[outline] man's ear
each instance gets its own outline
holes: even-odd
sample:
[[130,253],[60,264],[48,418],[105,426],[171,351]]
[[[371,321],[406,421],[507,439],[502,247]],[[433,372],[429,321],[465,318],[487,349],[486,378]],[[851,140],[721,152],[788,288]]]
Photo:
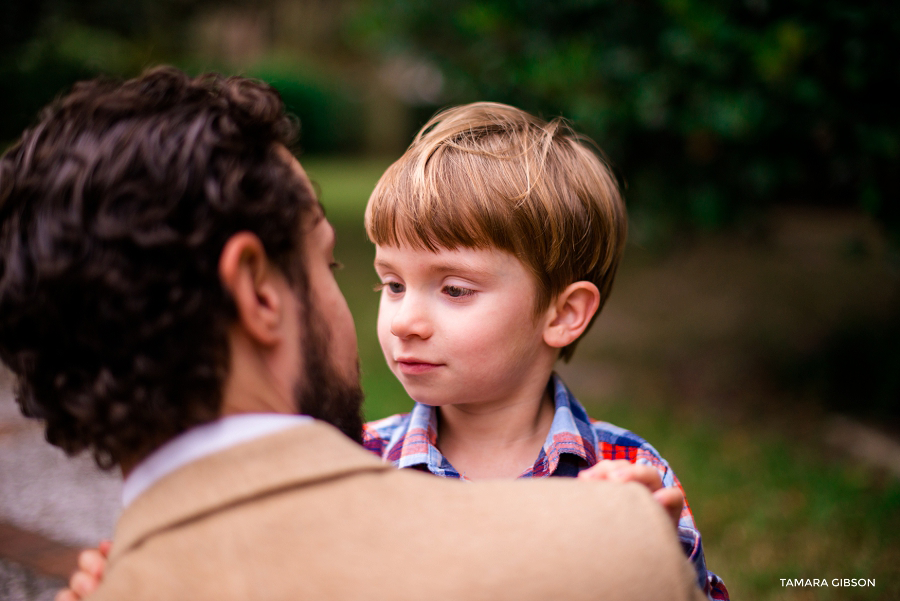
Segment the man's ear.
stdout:
[[556,348],[562,348],[577,340],[589,325],[600,304],[600,293],[596,285],[587,281],[578,281],[571,284],[561,292],[551,306],[549,311],[547,324],[544,329],[543,339],[550,346]]
[[224,287],[231,295],[238,311],[238,322],[252,339],[263,345],[271,345],[277,343],[281,336],[280,327],[283,316],[285,285],[284,276],[269,260],[262,243],[255,234],[248,232],[239,232],[231,237],[225,244],[219,260],[219,276]]

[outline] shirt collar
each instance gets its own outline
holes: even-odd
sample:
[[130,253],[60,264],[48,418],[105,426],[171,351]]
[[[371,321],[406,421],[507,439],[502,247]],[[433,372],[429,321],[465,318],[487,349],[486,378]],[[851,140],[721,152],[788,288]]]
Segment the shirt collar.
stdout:
[[122,504],[126,507],[143,492],[164,476],[188,463],[225,449],[311,420],[309,416],[278,414],[243,414],[224,417],[213,422],[194,427],[164,444],[138,464],[124,481],[122,492]]
[[424,466],[433,474],[444,477],[461,477],[436,447],[437,435],[437,412],[434,407],[421,404],[417,402],[410,413],[408,425],[402,443],[401,453],[397,464],[398,468],[419,467]]
[[[555,471],[563,454],[576,455],[588,465],[596,464],[596,436],[591,427],[591,421],[582,405],[578,402],[558,375],[554,373],[550,381],[555,407],[553,420],[541,453],[533,467],[522,476],[549,475]],[[410,413],[408,425],[402,441],[401,453],[397,463],[398,468],[423,467],[433,474],[445,477],[461,477],[436,447],[437,435],[437,413],[434,407],[416,403]]]
[[591,421],[586,411],[558,375],[554,373],[551,378],[555,408],[553,420],[542,450],[542,456],[535,465],[536,469],[542,458],[546,460],[546,474],[551,474],[556,470],[561,455],[568,454],[577,456],[589,466],[596,463],[596,436],[591,426]]

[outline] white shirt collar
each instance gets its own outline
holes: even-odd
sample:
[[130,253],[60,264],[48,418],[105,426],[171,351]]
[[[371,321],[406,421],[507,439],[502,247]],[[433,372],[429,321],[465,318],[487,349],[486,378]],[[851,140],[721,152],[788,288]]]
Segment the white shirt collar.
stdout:
[[278,414],[242,414],[224,417],[216,421],[193,428],[169,441],[152,453],[137,465],[124,481],[122,492],[122,503],[125,508],[137,497],[165,475],[188,463],[238,444],[292,427],[298,424],[313,421],[309,416]]

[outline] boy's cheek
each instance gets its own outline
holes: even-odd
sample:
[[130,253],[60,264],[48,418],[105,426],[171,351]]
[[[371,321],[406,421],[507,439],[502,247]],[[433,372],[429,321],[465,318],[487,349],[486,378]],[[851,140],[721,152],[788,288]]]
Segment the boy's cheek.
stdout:
[[393,336],[390,331],[389,320],[383,318],[381,311],[379,311],[379,315],[376,327],[377,335],[381,349],[389,366],[391,363],[391,350],[390,346]]

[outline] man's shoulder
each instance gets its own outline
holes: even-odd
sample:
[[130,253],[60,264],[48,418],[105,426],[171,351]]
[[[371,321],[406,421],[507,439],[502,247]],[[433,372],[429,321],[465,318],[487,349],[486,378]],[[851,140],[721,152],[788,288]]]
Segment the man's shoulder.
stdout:
[[[682,582],[679,548],[665,516],[646,491],[637,485],[557,479],[463,483],[411,470],[369,469],[382,464],[360,456],[359,465],[338,474],[335,470],[278,487],[257,488],[259,495],[236,497],[151,531],[109,565],[108,598],[134,590],[161,590],[150,584],[165,579],[162,598],[181,599],[209,598],[230,599],[247,598],[264,586],[269,599],[317,597],[391,599],[494,599],[593,598],[598,590],[623,590],[622,599],[639,599]],[[190,479],[171,480],[157,492],[178,496],[189,486],[192,494],[206,494]],[[564,504],[573,529],[548,518],[548,508]],[[336,433],[322,432],[320,443],[309,447],[340,450]],[[227,477],[234,481],[233,470],[207,465],[205,471],[216,470],[219,483]],[[639,577],[646,565],[654,565],[655,582],[642,582]],[[375,582],[393,583],[372,592]],[[296,569],[296,557],[303,557],[303,570]],[[287,432],[278,446],[291,445]],[[241,470],[241,477],[252,477],[253,470]],[[535,557],[546,557],[536,568]]]
[[[443,536],[455,536],[455,532],[494,534],[503,539],[509,537],[518,538],[523,533],[549,544],[553,543],[570,545],[570,551],[587,550],[602,541],[613,544],[618,536],[625,538],[646,536],[659,539],[651,530],[671,534],[671,526],[657,504],[643,487],[637,485],[589,481],[567,478],[550,478],[464,482],[453,479],[441,478],[416,470],[397,470],[379,475],[385,488],[384,497],[390,503],[406,504],[406,511],[397,513],[414,522],[420,521],[423,529],[436,542]],[[549,507],[564,507],[568,523],[579,524],[577,536],[569,527],[561,527],[557,520],[547,519]],[[621,524],[630,525],[616,533]]]
[[[653,597],[652,591],[667,581],[667,587],[682,586],[682,592],[672,594],[669,598],[692,598],[693,575],[684,558],[668,518],[645,488],[633,483],[590,482],[564,478],[462,482],[412,470],[399,470],[380,474],[357,486],[371,486],[366,495],[388,525],[379,551],[392,566],[399,561],[405,566],[393,577],[403,580],[408,570],[457,571],[463,581],[488,566],[502,574],[508,592],[481,592],[485,598],[594,598],[598,590],[621,590],[621,599]],[[548,508],[565,507],[565,524],[549,517]],[[659,580],[634,585],[651,565]],[[389,560],[393,544],[422,558],[401,555]],[[550,558],[538,569],[534,557],[566,557],[565,561]],[[472,583],[471,590],[491,586],[487,581]]]

